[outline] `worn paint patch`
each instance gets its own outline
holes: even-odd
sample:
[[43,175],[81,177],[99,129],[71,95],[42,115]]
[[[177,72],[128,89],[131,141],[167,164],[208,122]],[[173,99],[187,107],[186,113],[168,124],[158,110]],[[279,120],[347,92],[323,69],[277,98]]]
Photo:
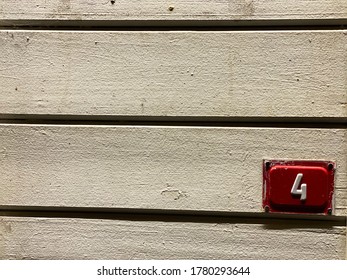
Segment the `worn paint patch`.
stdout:
[[10,222],[6,222],[8,223],[4,223],[4,232],[7,233],[11,233],[12,231],[12,227]]
[[172,189],[170,185],[168,183],[166,189],[161,191],[161,195],[166,198],[169,198],[171,200],[179,200],[181,198],[187,197],[187,193],[178,189]]
[[5,159],[7,156],[7,152],[6,148],[2,148],[1,150],[0,148],[0,159]]

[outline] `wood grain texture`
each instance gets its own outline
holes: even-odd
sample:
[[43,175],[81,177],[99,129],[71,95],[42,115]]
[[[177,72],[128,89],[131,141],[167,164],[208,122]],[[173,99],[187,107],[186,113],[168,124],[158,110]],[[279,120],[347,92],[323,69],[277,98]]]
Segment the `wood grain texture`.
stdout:
[[132,221],[77,219],[65,218],[36,218],[0,217],[0,259],[7,259],[344,259],[345,249],[345,229],[342,225],[328,228],[323,223],[314,227],[310,227],[301,222],[293,223],[289,225],[279,223],[271,225],[234,223],[218,224],[194,223],[190,222],[180,223],[153,221]]
[[0,167],[1,171],[0,192],[0,205],[5,206],[90,207],[158,209],[195,210],[250,212],[260,212],[262,198],[262,162],[263,158],[276,159],[314,159],[333,160],[337,162],[336,183],[336,215],[345,215],[347,203],[346,190],[347,175],[346,156],[346,129],[252,128],[174,127],[116,126],[0,125]]
[[253,117],[328,117],[347,118],[347,89],[347,31],[298,31],[210,32],[153,32],[31,31],[0,31],[0,75],[1,93],[0,114],[75,115],[134,116]]
[[58,21],[71,20],[84,22],[89,20],[106,21],[113,21],[113,25],[123,21],[130,21],[122,24],[131,24],[131,21],[187,21],[191,20],[206,21],[228,21],[229,24],[240,24],[244,21],[281,20],[290,20],[293,24],[293,20],[322,19],[347,19],[347,4],[345,0],[317,0],[313,1],[297,0],[196,0],[174,0],[170,1],[162,0],[134,0],[130,1],[124,0],[116,0],[113,5],[110,1],[76,0],[50,0],[52,1],[38,0],[33,1],[27,0],[19,2],[8,0],[1,0],[0,5],[0,23],[3,24],[15,23],[19,24],[18,20],[25,20]]

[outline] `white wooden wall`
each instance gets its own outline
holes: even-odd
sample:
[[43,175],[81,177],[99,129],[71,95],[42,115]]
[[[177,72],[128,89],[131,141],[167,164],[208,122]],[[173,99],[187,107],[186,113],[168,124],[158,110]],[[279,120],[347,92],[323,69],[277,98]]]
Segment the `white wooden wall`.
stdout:
[[[345,259],[347,255],[346,220],[347,208],[347,31],[342,26],[347,23],[347,0],[287,0],[216,0],[132,1],[32,0],[20,1],[0,0],[0,259],[309,259]],[[335,207],[333,216],[268,215],[262,211],[262,159],[294,159],[333,160],[337,164],[335,184]]]

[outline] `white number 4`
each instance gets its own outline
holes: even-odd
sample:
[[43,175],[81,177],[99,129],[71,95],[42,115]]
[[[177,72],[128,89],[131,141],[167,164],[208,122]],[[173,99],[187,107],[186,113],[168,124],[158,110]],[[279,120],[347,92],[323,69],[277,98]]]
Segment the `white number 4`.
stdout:
[[301,184],[299,190],[299,185],[303,177],[303,175],[302,173],[298,173],[295,180],[291,190],[291,194],[296,195],[301,195],[300,200],[306,200],[307,194],[307,184]]

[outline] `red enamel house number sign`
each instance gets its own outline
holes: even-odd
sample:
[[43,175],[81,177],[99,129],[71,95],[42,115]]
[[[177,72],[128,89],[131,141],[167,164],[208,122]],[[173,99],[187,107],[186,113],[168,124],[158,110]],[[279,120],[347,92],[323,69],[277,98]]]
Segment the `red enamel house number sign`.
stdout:
[[331,161],[297,161],[275,160],[263,160],[263,207],[266,212],[289,213],[313,213],[331,215],[333,212],[334,176],[336,164]]

